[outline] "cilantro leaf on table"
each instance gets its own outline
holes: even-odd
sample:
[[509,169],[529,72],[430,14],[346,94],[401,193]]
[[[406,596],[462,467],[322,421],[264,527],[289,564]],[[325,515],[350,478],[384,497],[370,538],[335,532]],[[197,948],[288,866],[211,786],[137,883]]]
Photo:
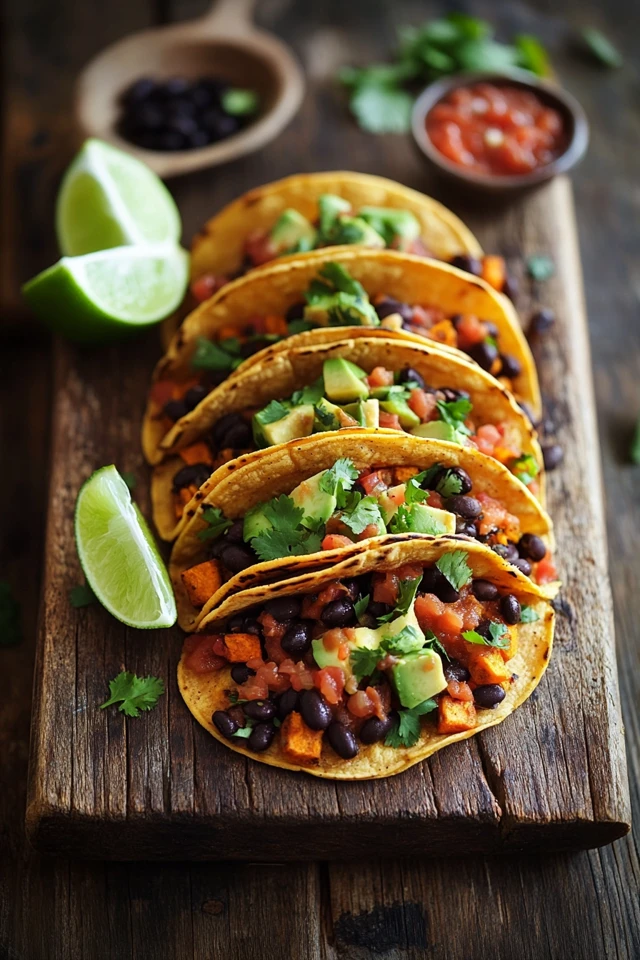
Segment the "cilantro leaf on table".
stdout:
[[543,282],[551,278],[555,273],[555,265],[553,259],[546,255],[532,255],[527,258],[526,264],[529,275],[535,280],[539,282]]
[[618,50],[601,31],[594,28],[584,28],[582,31],[582,37],[589,51],[601,64],[610,68],[618,68],[622,66],[624,61],[622,56]]
[[465,426],[464,421],[472,410],[472,402],[464,396],[452,401],[437,401],[436,405],[442,421],[447,424],[460,433],[466,434],[470,433],[469,429]]
[[354,608],[355,612],[358,623],[361,623],[364,616],[368,608],[370,601],[370,595],[368,594],[358,599],[355,603]]
[[374,649],[362,648],[357,647],[351,651],[350,657],[350,661],[353,673],[358,682],[364,678],[370,676],[376,668],[377,663],[381,659],[382,653],[379,647]]
[[87,583],[75,585],[69,592],[69,598],[71,605],[75,608],[82,608],[98,601],[91,587]]
[[382,523],[382,517],[378,503],[375,497],[371,496],[364,496],[356,505],[351,513],[344,513],[341,518],[342,522],[357,535],[362,533],[368,525],[375,524],[379,527]]
[[2,580],[0,584],[0,647],[14,646],[20,643],[22,639],[22,634],[20,622],[20,606],[14,595],[11,587],[8,581]]
[[537,622],[540,618],[536,610],[532,606],[528,605],[522,605],[521,609],[520,622],[525,623]]
[[354,483],[358,478],[359,474],[352,460],[348,458],[339,458],[332,467],[324,471],[324,473],[319,482],[319,489],[332,496],[337,496],[340,491],[345,492],[351,490]]
[[511,462],[511,471],[526,485],[530,484],[539,473],[539,466],[534,456],[530,454],[523,454],[515,460]]
[[457,592],[472,579],[472,572],[467,562],[467,554],[462,550],[456,550],[451,552],[443,554],[436,563],[436,567],[441,572]]
[[208,506],[202,510],[202,519],[209,525],[196,533],[199,540],[203,541],[216,538],[220,536],[228,529],[232,526],[232,521],[224,517],[221,509]]
[[633,438],[630,450],[630,458],[633,463],[640,464],[640,417],[636,424]]
[[474,630],[465,631],[461,634],[465,640],[473,644],[491,646],[501,649],[505,649],[509,647],[510,643],[509,633],[505,624],[492,621],[489,626],[489,637],[483,636]]
[[260,424],[264,425],[276,422],[286,417],[290,411],[286,405],[279,401],[275,400],[271,400],[267,406],[260,410],[256,417]]
[[240,344],[237,338],[231,338],[221,343],[216,343],[201,336],[196,340],[196,348],[191,359],[191,366],[196,369],[219,371],[230,371],[241,362],[240,349]]
[[103,709],[116,703],[120,704],[118,709],[130,717],[138,717],[141,710],[146,711],[155,707],[159,698],[166,690],[162,679],[150,676],[140,678],[131,672],[122,671],[118,676],[109,682],[110,697],[99,708]]
[[411,709],[399,709],[396,722],[384,741],[385,745],[396,748],[413,746],[420,737],[420,717],[437,709],[437,701],[429,698]]

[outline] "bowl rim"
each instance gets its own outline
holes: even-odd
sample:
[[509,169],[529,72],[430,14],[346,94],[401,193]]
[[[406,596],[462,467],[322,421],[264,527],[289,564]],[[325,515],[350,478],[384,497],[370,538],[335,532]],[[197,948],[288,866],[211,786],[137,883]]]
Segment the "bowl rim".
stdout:
[[[589,140],[589,124],[584,110],[575,97],[552,81],[536,77],[526,71],[514,68],[505,72],[485,71],[459,73],[438,79],[422,90],[412,108],[411,129],[414,140],[426,158],[448,175],[473,186],[504,190],[517,189],[538,184],[567,171],[577,164],[586,151]],[[511,175],[487,174],[469,171],[447,159],[435,146],[426,132],[425,119],[430,110],[452,90],[472,85],[479,82],[490,82],[506,84],[528,89],[534,93],[543,93],[545,97],[555,102],[563,113],[571,116],[572,128],[571,135],[565,151],[552,161],[528,173]]]

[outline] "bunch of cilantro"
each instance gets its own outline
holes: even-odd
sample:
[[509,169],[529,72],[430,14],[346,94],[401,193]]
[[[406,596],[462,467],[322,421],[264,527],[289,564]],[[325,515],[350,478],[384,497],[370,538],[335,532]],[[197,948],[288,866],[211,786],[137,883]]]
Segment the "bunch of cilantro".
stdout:
[[445,17],[426,22],[417,27],[409,26],[400,29],[396,62],[389,64],[375,64],[362,68],[344,67],[338,78],[350,91],[350,107],[361,128],[373,133],[404,133],[409,130],[413,97],[410,90],[449,74],[479,71],[507,72],[514,67],[527,70],[541,77],[549,72],[548,58],[540,42],[533,36],[524,34],[516,36],[512,45],[496,42],[491,24],[463,13],[452,13]]

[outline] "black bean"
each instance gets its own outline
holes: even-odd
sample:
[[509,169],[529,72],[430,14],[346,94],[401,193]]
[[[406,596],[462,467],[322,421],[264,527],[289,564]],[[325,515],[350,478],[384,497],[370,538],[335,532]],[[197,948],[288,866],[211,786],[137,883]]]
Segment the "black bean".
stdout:
[[258,636],[262,639],[262,629],[261,625],[258,620],[250,617],[247,617],[244,622],[243,631],[245,633],[252,634]]
[[184,399],[180,399],[178,400],[171,400],[166,403],[163,408],[163,413],[170,419],[175,422],[179,420],[189,412],[187,405]]
[[451,265],[465,271],[470,273],[475,276],[481,276],[482,272],[482,264],[479,259],[466,254],[464,255],[456,255],[450,260]]
[[342,580],[342,584],[348,590],[348,594],[352,601],[357,601],[361,594],[360,585],[357,579],[350,579],[346,580]]
[[187,145],[186,138],[181,134],[175,131],[169,130],[165,130],[159,134],[156,149],[171,151],[183,150]]
[[448,498],[445,502],[446,509],[451,511],[469,520],[477,518],[482,512],[482,505],[476,498],[466,495],[455,495]]
[[240,354],[244,360],[249,358],[269,345],[269,342],[261,338],[256,338],[244,342],[240,347]]
[[361,496],[365,496],[366,492],[363,486],[357,480],[351,489],[355,492],[359,493]]
[[499,336],[499,330],[496,324],[490,321],[485,320],[484,323],[487,335],[497,340]]
[[507,354],[502,354],[500,358],[501,362],[500,375],[512,379],[514,379],[519,376],[522,370],[521,364],[519,360],[511,355]]
[[551,471],[557,468],[564,459],[564,452],[562,447],[558,444],[552,444],[542,447],[542,449],[544,464],[546,470]]
[[377,619],[387,614],[390,609],[389,605],[383,603],[378,601],[371,601],[368,606],[367,611],[373,618]]
[[467,352],[476,363],[484,370],[490,371],[494,363],[498,356],[498,348],[486,340],[472,346]]
[[188,79],[184,77],[176,76],[168,79],[162,86],[162,91],[165,95],[173,97],[182,95],[188,91],[190,87],[190,83]]
[[196,463],[184,467],[176,473],[173,479],[173,487],[174,491],[193,485],[199,487],[209,478],[212,469],[210,465],[205,463]]
[[189,136],[189,146],[196,148],[200,148],[208,145],[211,141],[211,136],[207,131],[201,130],[197,130]]
[[[447,477],[449,478],[453,476],[459,480],[460,486],[459,495],[466,495],[472,490],[472,481],[465,469],[459,467],[455,467],[446,470],[445,472]],[[444,478],[444,476],[437,481],[436,488],[437,490],[439,484]]]
[[299,700],[299,693],[292,688],[290,688],[280,695],[277,702],[277,712],[278,718],[282,721],[293,711],[297,709]]
[[252,446],[252,433],[250,424],[244,420],[235,425],[224,435],[223,442],[223,446],[235,449],[243,449]]
[[255,671],[251,670],[246,664],[236,663],[231,667],[231,677],[236,684],[240,685],[245,683],[249,678],[251,676],[255,675]]
[[447,579],[443,576],[442,581],[438,586],[437,596],[445,603],[456,603],[460,598],[460,593],[451,585]]
[[332,715],[329,707],[323,696],[315,689],[304,690],[300,693],[299,704],[300,712],[305,723],[313,730],[324,730],[328,727],[332,720]]
[[253,729],[247,741],[248,748],[254,752],[263,752],[267,750],[274,738],[276,731],[274,724],[266,723],[258,723]]
[[546,333],[555,323],[556,318],[553,310],[546,308],[541,308],[532,315],[528,331],[529,335],[533,334],[538,335]]
[[425,593],[433,593],[445,603],[452,603],[459,599],[460,595],[438,569],[436,566],[425,569],[420,587],[420,592]]
[[355,621],[355,609],[352,601],[348,596],[343,596],[331,601],[324,606],[320,618],[326,626],[331,628],[348,626]]
[[335,752],[343,759],[348,760],[353,758],[358,754],[359,750],[355,736],[352,731],[340,722],[334,721],[327,729],[326,734],[328,741]]
[[239,422],[246,422],[240,413],[234,412],[222,416],[215,424],[211,431],[214,439],[218,446],[223,446],[223,440],[227,432]]
[[539,536],[529,533],[525,533],[520,539],[518,543],[518,549],[521,556],[534,562],[538,562],[544,558],[546,554],[546,547],[543,540]]
[[515,301],[519,288],[519,283],[517,279],[514,275],[507,275],[501,292],[508,297],[511,301]]
[[517,549],[514,544],[510,543],[505,544],[497,544],[491,548],[494,552],[507,561],[512,562],[519,557]]
[[501,597],[499,603],[500,613],[504,620],[507,624],[514,625],[520,622],[521,612],[521,607],[517,598],[512,594],[506,594]]
[[243,712],[248,718],[257,722],[268,721],[272,719],[276,713],[276,708],[274,703],[270,700],[250,700],[242,705]]
[[129,105],[136,104],[144,100],[156,90],[156,83],[152,78],[142,77],[125,90],[121,98],[122,102]]
[[530,576],[531,572],[531,565],[529,561],[522,557],[518,557],[510,561],[516,568],[526,576]]
[[185,395],[184,400],[190,412],[209,394],[207,389],[204,385],[198,384],[190,388]]
[[498,595],[498,589],[494,584],[487,580],[480,578],[472,580],[472,591],[475,597],[480,601],[491,601],[496,599]]
[[227,531],[225,535],[227,540],[242,543],[244,540],[243,534],[244,524],[242,520],[236,520]]
[[426,385],[424,379],[420,373],[413,368],[409,367],[405,367],[400,372],[398,376],[398,383],[414,383],[420,388],[424,389]]
[[503,687],[497,684],[489,684],[476,687],[474,691],[474,700],[477,705],[484,708],[495,708],[499,703],[503,701],[506,695]]
[[296,620],[291,624],[282,638],[281,643],[282,649],[293,656],[300,657],[309,650],[311,643],[311,636],[312,622],[307,620]]
[[244,546],[234,543],[225,544],[221,552],[221,559],[225,566],[233,573],[237,573],[256,563],[257,559],[254,553],[248,546]]
[[395,715],[392,713],[382,720],[375,716],[371,717],[365,721],[360,730],[359,737],[363,744],[370,744],[384,740],[394,725],[395,719]]
[[470,673],[464,665],[456,660],[451,660],[445,664],[443,668],[445,677],[448,681],[453,680],[460,682],[467,682],[470,678]]
[[285,316],[287,323],[290,323],[296,320],[302,319],[304,315],[305,303],[300,300],[287,309]]
[[474,629],[481,636],[487,640],[490,636],[490,631],[491,621],[487,618],[483,618],[479,622]]
[[380,320],[394,314],[399,314],[405,322],[409,323],[412,319],[413,315],[413,307],[408,304],[389,297],[386,297],[374,306]]
[[223,551],[225,550],[228,545],[228,541],[223,537],[219,537],[209,542],[208,549],[208,555],[210,559],[220,559]]
[[239,613],[232,616],[228,621],[226,625],[227,631],[231,633],[240,633],[244,632],[244,625],[245,619],[244,614]]
[[298,617],[301,611],[302,601],[299,597],[293,596],[286,596],[267,601],[264,606],[265,612],[269,614],[280,622],[290,620]]
[[213,713],[212,722],[223,736],[228,739],[232,738],[239,728],[239,724],[223,710],[218,710]]

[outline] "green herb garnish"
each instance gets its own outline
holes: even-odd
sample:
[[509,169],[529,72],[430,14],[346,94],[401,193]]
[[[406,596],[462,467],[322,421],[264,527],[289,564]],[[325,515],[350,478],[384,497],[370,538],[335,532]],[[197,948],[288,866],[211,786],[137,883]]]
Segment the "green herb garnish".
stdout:
[[230,371],[241,362],[239,341],[234,338],[219,343],[215,343],[203,337],[197,337],[196,348],[191,359],[191,366],[196,369],[219,371]]
[[429,699],[411,709],[402,709],[398,711],[398,719],[384,741],[386,746],[397,748],[402,747],[412,747],[420,737],[420,717],[437,709],[437,700]]
[[491,646],[503,649],[509,648],[510,642],[510,637],[505,623],[491,622],[489,626],[489,636],[485,637],[474,630],[466,631],[462,633],[463,638],[468,642],[473,644]]
[[359,623],[361,623],[368,608],[370,601],[370,595],[366,595],[360,598],[355,602],[354,607],[356,617]]
[[526,264],[529,275],[535,280],[539,282],[543,282],[551,278],[555,272],[555,265],[553,260],[549,256],[543,255],[534,255],[527,258]]
[[375,497],[371,496],[366,496],[360,499],[351,513],[344,513],[341,518],[342,521],[354,534],[359,535],[371,524],[375,524],[379,529],[384,526],[379,506]]
[[539,466],[535,458],[532,454],[524,454],[511,462],[511,470],[514,474],[523,484],[528,485],[535,479],[539,472]]
[[541,618],[533,607],[528,605],[522,605],[521,610],[520,622],[525,623],[529,623],[537,621]]
[[452,552],[446,553],[436,562],[436,567],[445,577],[457,592],[472,579],[472,572],[467,562],[467,554],[462,550],[457,550]]
[[633,438],[630,450],[630,458],[633,463],[640,464],[640,417],[636,424]]
[[618,68],[622,66],[624,61],[622,56],[616,47],[598,30],[594,28],[586,28],[582,30],[582,37],[590,53],[597,59],[600,64],[610,68]]
[[207,528],[198,531],[197,536],[199,540],[204,541],[217,538],[232,526],[232,521],[224,516],[221,509],[208,506],[202,510],[202,519],[208,524]]
[[146,711],[155,707],[159,698],[164,693],[165,687],[162,679],[150,676],[139,679],[135,674],[123,671],[115,678],[109,682],[110,698],[99,706],[103,709],[115,703],[120,703],[118,709],[130,717],[138,717],[141,710]]
[[268,405],[256,414],[256,418],[260,424],[264,425],[276,422],[288,416],[290,409],[283,403],[276,400],[271,400]]

